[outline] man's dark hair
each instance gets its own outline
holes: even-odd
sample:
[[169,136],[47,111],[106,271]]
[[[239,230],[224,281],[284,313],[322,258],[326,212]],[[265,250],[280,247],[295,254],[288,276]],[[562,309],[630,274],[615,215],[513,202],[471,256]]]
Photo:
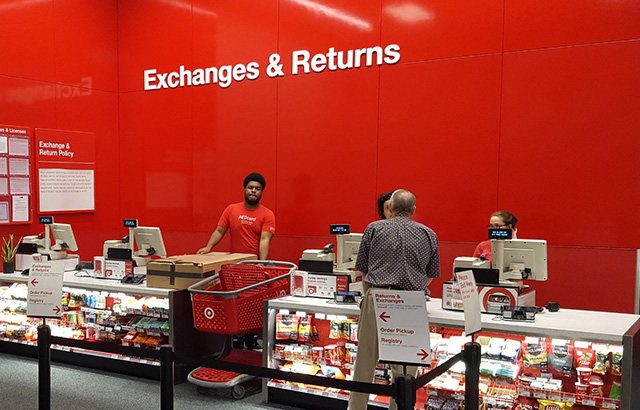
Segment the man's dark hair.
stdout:
[[392,195],[394,191],[388,191],[390,192],[383,193],[378,197],[377,204],[377,211],[381,219],[386,219],[386,217],[384,213],[384,206],[385,202],[391,199],[391,195]]
[[391,204],[393,211],[399,214],[403,214],[412,215],[415,211],[415,207],[416,199],[414,195],[409,191],[403,189],[399,189],[394,191],[391,197]]
[[254,172],[246,176],[243,183],[243,187],[246,188],[249,183],[249,182],[254,181],[259,183],[262,185],[262,189],[264,190],[266,186],[266,182],[264,177],[260,173]]

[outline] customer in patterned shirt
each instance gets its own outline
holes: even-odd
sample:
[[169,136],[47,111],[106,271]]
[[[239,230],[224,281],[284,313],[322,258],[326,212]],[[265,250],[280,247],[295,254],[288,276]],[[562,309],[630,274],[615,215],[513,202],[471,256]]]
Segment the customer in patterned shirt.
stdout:
[[[422,290],[428,295],[428,286],[433,279],[440,276],[438,241],[435,231],[409,218],[415,213],[415,196],[407,190],[399,189],[391,195],[391,218],[370,223],[364,233],[355,268],[363,273],[363,283],[364,295],[361,305],[361,311],[358,329],[358,338],[359,342],[353,380],[372,383],[376,365],[378,361],[378,344],[376,320],[371,289]],[[368,393],[351,393],[348,410],[366,410],[368,401]],[[391,365],[392,378],[402,373],[402,365]],[[415,376],[418,368],[409,365],[406,372]],[[394,410],[398,407],[392,398],[389,409]]]

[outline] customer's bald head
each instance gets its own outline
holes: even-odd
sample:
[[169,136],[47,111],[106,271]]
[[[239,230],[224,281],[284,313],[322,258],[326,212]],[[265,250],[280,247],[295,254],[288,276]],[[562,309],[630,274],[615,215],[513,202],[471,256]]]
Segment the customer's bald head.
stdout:
[[395,214],[406,214],[410,216],[414,214],[415,210],[416,199],[414,194],[409,191],[403,189],[399,189],[394,191],[391,197],[391,203],[392,209]]

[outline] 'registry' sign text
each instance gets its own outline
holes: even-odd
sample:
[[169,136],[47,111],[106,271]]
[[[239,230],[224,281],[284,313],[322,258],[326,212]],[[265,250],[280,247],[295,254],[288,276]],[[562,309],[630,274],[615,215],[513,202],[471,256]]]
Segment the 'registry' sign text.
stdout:
[[[328,69],[332,71],[366,67],[396,64],[400,59],[400,47],[396,44],[390,44],[383,48],[379,46],[342,51],[337,51],[332,47],[324,54],[320,53],[312,56],[308,50],[292,51],[291,74],[296,76],[300,73],[308,74],[312,72],[319,73]],[[190,71],[181,65],[178,71],[159,73],[154,69],[144,70],[144,91],[215,84],[223,88],[229,87],[234,81],[239,82],[245,79],[254,80],[260,76],[260,67],[258,62],[250,62],[246,64],[225,65],[217,67],[198,68]],[[269,58],[269,63],[265,71],[267,76],[272,78],[284,75],[280,54],[274,53]]]

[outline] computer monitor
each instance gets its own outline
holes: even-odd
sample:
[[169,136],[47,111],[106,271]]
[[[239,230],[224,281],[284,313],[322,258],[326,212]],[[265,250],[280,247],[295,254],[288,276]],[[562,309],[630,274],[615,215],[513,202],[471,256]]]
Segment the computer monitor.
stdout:
[[72,228],[70,224],[57,223],[53,223],[48,226],[50,226],[52,239],[51,250],[58,251],[77,251],[78,247],[74,236]]
[[355,264],[359,250],[360,245],[362,240],[363,234],[351,233],[352,234],[337,235],[337,245],[336,270],[346,270],[355,268]]
[[546,281],[548,276],[547,269],[547,242],[544,240],[533,240],[512,239],[508,240],[491,240],[492,252],[492,268],[499,270],[499,279],[500,283],[508,283],[514,281],[529,280]]
[[137,248],[135,252],[135,256],[145,256],[156,255],[163,258],[167,256],[165,247],[159,227],[137,227],[133,229],[135,241]]

